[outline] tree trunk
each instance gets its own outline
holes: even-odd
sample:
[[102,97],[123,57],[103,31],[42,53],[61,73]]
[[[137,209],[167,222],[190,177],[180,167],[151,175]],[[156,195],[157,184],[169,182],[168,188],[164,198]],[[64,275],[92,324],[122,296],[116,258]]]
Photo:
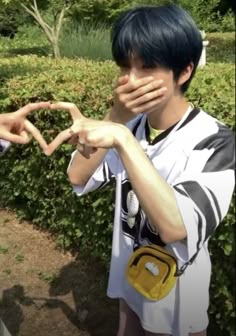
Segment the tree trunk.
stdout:
[[32,6],[31,4],[28,8],[26,5],[22,4],[20,5],[31,15],[32,15],[46,35],[48,40],[50,43],[52,47],[53,51],[53,56],[56,58],[60,58],[59,40],[59,36],[65,12],[69,7],[63,6],[59,14],[55,19],[54,25],[52,26],[46,23],[40,14],[40,13],[37,6],[37,0],[34,0]]
[[59,58],[61,57],[60,52],[60,50],[58,40],[52,43],[53,50],[53,54],[54,58],[58,59]]

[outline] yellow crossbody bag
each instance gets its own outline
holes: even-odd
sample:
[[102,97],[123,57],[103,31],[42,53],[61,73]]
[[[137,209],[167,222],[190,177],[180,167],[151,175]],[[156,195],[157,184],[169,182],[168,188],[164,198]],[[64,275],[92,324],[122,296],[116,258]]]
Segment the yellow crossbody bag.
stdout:
[[191,259],[187,262],[179,269],[175,257],[168,251],[162,247],[152,244],[154,245],[143,246],[136,248],[127,263],[125,274],[127,280],[129,284],[147,299],[155,301],[159,300],[167,296],[174,286],[178,277],[182,275],[188,265],[191,265],[196,257],[199,251],[194,254]]
[[126,271],[126,278],[129,284],[145,297],[150,300],[159,300],[166,296],[171,290],[175,285],[178,273],[177,270],[177,264],[176,260],[168,251],[161,247],[156,245],[150,245],[148,246],[143,246],[136,249],[131,256],[127,264]]

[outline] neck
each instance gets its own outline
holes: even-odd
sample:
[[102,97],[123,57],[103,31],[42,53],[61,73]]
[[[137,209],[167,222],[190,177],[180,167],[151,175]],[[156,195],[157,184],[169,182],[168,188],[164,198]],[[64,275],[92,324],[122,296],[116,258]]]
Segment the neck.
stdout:
[[148,121],[151,127],[156,129],[163,130],[167,129],[168,128],[177,122],[182,118],[186,111],[189,106],[189,104],[185,99],[184,97],[176,96],[177,97],[173,97],[171,101],[170,101],[165,105],[160,106],[158,109],[148,115]]

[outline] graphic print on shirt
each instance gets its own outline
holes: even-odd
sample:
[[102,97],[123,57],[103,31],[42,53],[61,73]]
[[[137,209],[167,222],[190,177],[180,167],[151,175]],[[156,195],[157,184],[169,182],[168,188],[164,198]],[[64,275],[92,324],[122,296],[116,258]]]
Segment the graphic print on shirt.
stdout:
[[122,228],[123,234],[129,237],[134,240],[136,244],[140,245],[155,244],[161,246],[165,246],[160,237],[158,233],[154,231],[149,222],[147,217],[144,212],[139,205],[138,211],[135,217],[135,221],[134,225],[130,225],[128,218],[128,211],[127,200],[129,196],[129,192],[133,189],[132,188],[131,184],[128,179],[122,180],[121,197],[121,216]]

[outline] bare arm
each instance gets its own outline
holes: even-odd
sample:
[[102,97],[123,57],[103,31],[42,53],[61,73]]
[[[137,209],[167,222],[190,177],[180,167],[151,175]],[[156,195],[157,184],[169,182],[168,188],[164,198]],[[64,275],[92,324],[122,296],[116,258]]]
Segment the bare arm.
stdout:
[[117,142],[116,149],[122,161],[128,175],[133,188],[139,200],[141,206],[148,218],[152,226],[154,226],[164,242],[169,243],[184,239],[187,233],[178,208],[173,190],[165,180],[160,176],[155,168],[145,154],[139,144],[130,132],[124,131],[125,136],[117,138]]

